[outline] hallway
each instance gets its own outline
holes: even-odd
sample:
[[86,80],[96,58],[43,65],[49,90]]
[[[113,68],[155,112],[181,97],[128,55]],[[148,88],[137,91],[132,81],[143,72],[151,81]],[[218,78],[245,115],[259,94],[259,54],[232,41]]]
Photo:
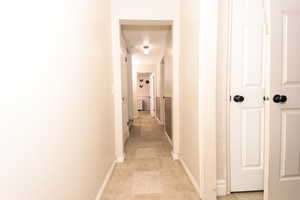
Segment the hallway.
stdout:
[[170,153],[172,149],[163,131],[163,129],[154,118],[153,119],[147,111],[143,113],[140,113],[139,118],[135,122],[133,126],[128,140],[125,147],[126,159],[124,163],[118,163],[115,168],[103,196],[102,200],[184,200],[199,200],[197,193],[185,172],[180,162],[172,160]]

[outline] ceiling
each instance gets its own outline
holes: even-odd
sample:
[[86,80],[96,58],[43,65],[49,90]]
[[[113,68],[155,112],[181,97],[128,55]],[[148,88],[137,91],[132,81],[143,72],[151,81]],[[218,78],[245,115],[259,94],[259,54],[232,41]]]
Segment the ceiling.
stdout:
[[[156,26],[150,25],[145,26],[129,25],[122,25],[122,35],[127,45],[127,48],[133,57],[133,64],[155,64],[159,63],[165,50],[166,43],[172,26],[166,25]],[[149,42],[149,54],[145,55],[143,47],[145,42]]]

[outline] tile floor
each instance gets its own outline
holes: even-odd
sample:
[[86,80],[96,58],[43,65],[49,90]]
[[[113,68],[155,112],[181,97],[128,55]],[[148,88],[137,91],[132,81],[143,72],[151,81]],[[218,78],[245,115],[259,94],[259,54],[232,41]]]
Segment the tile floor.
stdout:
[[[141,112],[139,118],[135,121],[131,132],[130,137],[125,146],[126,159],[124,163],[117,164],[103,195],[102,200],[199,200],[197,193],[179,161],[172,160],[170,152],[172,148],[164,134],[162,126],[159,125],[156,120],[151,117],[149,113],[145,113]],[[235,194],[229,196],[217,198],[219,200],[262,200],[259,194]]]
[[263,200],[263,192],[251,192],[247,193],[234,193],[230,195],[221,197],[218,197],[218,200]]

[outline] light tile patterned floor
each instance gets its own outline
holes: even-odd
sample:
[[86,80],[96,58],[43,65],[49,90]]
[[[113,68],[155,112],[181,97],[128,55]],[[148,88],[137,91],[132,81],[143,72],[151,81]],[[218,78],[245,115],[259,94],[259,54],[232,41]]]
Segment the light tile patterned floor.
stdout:
[[233,193],[233,194],[221,197],[218,197],[218,200],[263,200],[263,192],[251,192],[247,193]]
[[124,163],[117,164],[112,176],[104,192],[102,200],[199,200],[196,191],[184,171],[184,170],[179,161],[172,160],[171,155],[171,147],[163,132],[163,128],[147,113],[141,113],[139,118],[136,120],[132,129],[130,137],[125,147],[126,159]]
[[[196,191],[191,183],[179,161],[172,161],[170,153],[171,151],[171,147],[163,132],[162,127],[147,113],[141,113],[139,118],[136,120],[132,129],[130,137],[125,147],[126,159],[124,163],[117,164],[115,169],[103,195],[102,200],[199,200],[199,198]],[[262,193],[244,193],[242,194],[234,194],[227,196],[218,198],[218,200],[262,200]]]
[[160,194],[161,192],[161,188],[160,175],[159,171],[154,170],[152,171],[138,171],[134,172],[133,182],[132,193],[134,195],[155,194]]

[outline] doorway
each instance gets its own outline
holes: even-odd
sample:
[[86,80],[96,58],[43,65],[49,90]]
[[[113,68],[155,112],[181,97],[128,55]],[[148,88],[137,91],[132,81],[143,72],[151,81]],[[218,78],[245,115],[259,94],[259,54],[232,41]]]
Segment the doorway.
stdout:
[[137,111],[140,112],[148,112],[152,114],[155,110],[154,109],[154,104],[152,99],[154,98],[154,89],[155,91],[154,84],[154,77],[153,73],[144,73],[139,72],[135,75],[137,75],[136,82],[136,97],[135,97],[137,100]]
[[[130,72],[127,80],[131,80],[129,86],[128,93],[132,93],[128,98],[128,113],[133,113],[128,118],[133,120],[137,119],[139,112],[146,111],[150,113],[153,118],[157,119],[158,113],[164,116],[166,111],[168,117],[167,126],[162,122],[161,117],[157,120],[167,130],[165,133],[173,147],[172,154],[173,158],[177,160],[178,144],[178,133],[179,129],[178,124],[173,122],[179,119],[179,104],[174,104],[170,102],[179,102],[179,91],[173,96],[173,90],[179,90],[178,82],[178,52],[179,40],[177,36],[178,30],[173,28],[174,26],[173,21],[160,21],[126,20],[120,20],[119,33],[120,48],[122,52],[126,52],[127,58],[130,62],[129,70]],[[124,121],[124,109],[122,109],[122,134],[116,137],[116,141],[120,141],[120,138],[126,137],[126,129],[130,129]],[[162,70],[167,69],[164,78],[164,83],[160,80],[161,76],[160,72],[162,67],[161,62],[165,57],[167,60],[166,65]],[[117,150],[122,157],[119,161],[124,161],[124,145],[121,146],[116,143]],[[123,77],[123,68],[121,68],[121,77]],[[121,87],[123,88],[124,85],[122,80]],[[164,84],[164,88],[160,87]],[[175,53],[177,57],[173,56]],[[146,92],[148,94],[141,94]]]

